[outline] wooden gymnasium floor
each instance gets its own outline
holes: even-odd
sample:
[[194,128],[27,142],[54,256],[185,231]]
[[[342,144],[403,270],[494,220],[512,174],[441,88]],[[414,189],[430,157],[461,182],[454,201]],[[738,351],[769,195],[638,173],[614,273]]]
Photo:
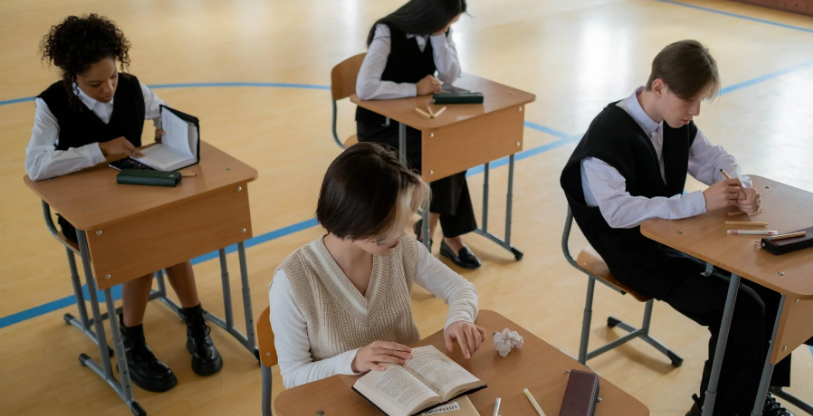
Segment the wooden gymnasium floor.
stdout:
[[[0,3],[0,196],[0,410],[3,415],[124,415],[130,412],[105,384],[76,361],[79,353],[99,354],[82,333],[64,324],[62,314],[76,310],[69,305],[72,293],[64,252],[44,228],[38,199],[23,184],[25,147],[30,137],[34,107],[30,99],[57,78],[57,72],[40,64],[37,44],[50,26],[70,14],[96,12],[114,19],[133,43],[131,72],[149,85],[192,84],[156,90],[170,105],[200,117],[204,139],[258,169],[260,179],[250,185],[255,236],[282,230],[247,250],[255,313],[267,305],[267,286],[277,265],[289,252],[321,235],[312,220],[319,183],[328,164],[340,151],[330,136],[329,72],[334,64],[365,49],[363,41],[372,22],[400,5],[402,0],[148,1],[46,1],[6,0]],[[481,270],[462,273],[479,288],[481,308],[495,309],[571,355],[577,352],[586,279],[564,261],[559,246],[566,205],[557,181],[561,168],[593,116],[610,101],[625,97],[646,80],[651,59],[666,43],[692,37],[707,43],[718,61],[725,90],[716,102],[704,105],[698,124],[713,140],[735,154],[746,170],[813,191],[810,139],[813,128],[813,18],[724,1],[610,0],[470,0],[470,14],[454,27],[463,70],[535,93],[538,101],[528,106],[525,153],[516,170],[514,241],[526,254],[521,263],[478,236],[465,238],[485,262]],[[176,371],[180,384],[168,394],[151,394],[135,388],[136,398],[151,415],[188,415],[259,414],[261,373],[255,360],[217,328],[211,333],[226,362],[222,373],[206,379],[193,375],[184,346],[184,327],[167,309],[155,303],[147,309],[146,324],[149,346]],[[595,370],[645,403],[656,416],[684,415],[697,391],[709,333],[660,302],[653,316],[653,334],[685,357],[684,365],[676,370],[649,346],[636,340],[590,362]],[[608,314],[639,323],[644,305],[598,286],[591,343],[618,338],[620,332],[603,326]],[[440,329],[447,307],[418,287],[413,296],[416,319],[424,336]],[[213,260],[195,265],[203,306],[222,312],[218,264]],[[792,391],[813,402],[813,357],[806,347],[794,354]],[[493,171],[492,219],[503,215],[506,167]],[[341,103],[339,130],[344,138],[354,132],[353,106]],[[475,205],[480,206],[482,173],[469,178]],[[210,86],[224,82],[268,84],[248,86]],[[571,241],[575,251],[584,245],[580,234]],[[491,222],[496,232],[502,232],[500,221]]]

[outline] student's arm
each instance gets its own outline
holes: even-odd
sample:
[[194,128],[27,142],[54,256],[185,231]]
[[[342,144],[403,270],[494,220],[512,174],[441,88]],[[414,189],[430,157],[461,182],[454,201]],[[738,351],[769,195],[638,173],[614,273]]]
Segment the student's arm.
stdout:
[[377,24],[373,40],[369,47],[357,77],[356,94],[361,100],[380,99],[393,99],[411,97],[415,97],[417,93],[416,83],[397,83],[389,81],[382,81],[381,77],[385,69],[388,57],[391,51],[391,36],[389,28],[385,25]]
[[424,245],[413,239],[413,243],[418,244],[418,266],[416,270],[415,283],[426,289],[449,305],[449,309],[444,329],[448,328],[452,323],[460,321],[474,323],[478,313],[478,295],[475,286],[470,282],[452,270],[427,251]]
[[752,187],[752,180],[747,176],[742,174],[740,167],[734,157],[725,151],[722,146],[712,144],[708,138],[702,131],[698,129],[695,139],[689,151],[689,159],[688,170],[690,175],[699,181],[707,185],[711,185],[725,179],[719,169],[723,169],[733,178],[739,178],[744,187]]
[[26,150],[25,168],[28,175],[33,181],[46,179],[71,173],[104,162],[105,158],[97,142],[83,146],[62,151],[54,149],[59,133],[59,126],[55,117],[42,99],[36,97],[35,101],[36,109],[32,134]]
[[635,197],[626,191],[626,180],[615,168],[599,159],[595,158],[586,158],[581,163],[581,173],[583,190],[587,206],[598,207],[603,217],[612,228],[634,228],[650,218],[677,219],[695,216],[706,212],[706,201],[702,191],[697,191],[684,195],[678,194],[668,198],[664,197],[647,198],[639,196]]
[[459,63],[456,48],[452,36],[451,28],[447,34],[433,35],[430,39],[433,49],[433,55],[439,79],[445,83],[451,85],[459,78],[462,71]]
[[145,120],[152,120],[155,128],[157,129],[161,128],[161,122],[160,105],[166,105],[165,101],[161,99],[144,84],[139,81],[140,86],[145,103]]
[[296,305],[294,300],[292,288],[286,274],[283,270],[276,270],[269,292],[270,310],[270,321],[275,337],[274,341],[283,382],[286,388],[290,388],[332,376],[337,374],[354,375],[352,364],[358,350],[352,350],[324,360],[314,362],[310,352],[310,344],[307,332],[307,325],[304,317]]

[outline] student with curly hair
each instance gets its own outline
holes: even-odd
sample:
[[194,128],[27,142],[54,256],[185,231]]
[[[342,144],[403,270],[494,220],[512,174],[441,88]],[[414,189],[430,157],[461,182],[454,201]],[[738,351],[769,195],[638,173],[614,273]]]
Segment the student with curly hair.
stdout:
[[[140,156],[141,137],[145,118],[154,121],[156,141],[164,134],[161,125],[159,106],[165,103],[134,76],[124,72],[129,64],[129,43],[120,29],[107,18],[92,14],[84,17],[69,16],[61,23],[52,27],[42,42],[42,60],[59,67],[63,77],[35,98],[36,110],[32,135],[26,151],[26,170],[31,180],[41,180],[67,174],[105,162],[107,156]],[[123,312],[120,318],[123,343],[131,378],[135,384],[147,391],[164,392],[174,387],[178,382],[171,369],[156,358],[146,343],[142,323],[152,284],[152,274],[122,284]],[[197,292],[191,263],[187,261],[166,269],[169,280],[180,300],[187,327],[187,348],[192,355],[192,368],[199,376],[217,373],[222,367],[222,359],[212,342]],[[76,241],[76,230],[61,216],[59,223],[66,237]]]

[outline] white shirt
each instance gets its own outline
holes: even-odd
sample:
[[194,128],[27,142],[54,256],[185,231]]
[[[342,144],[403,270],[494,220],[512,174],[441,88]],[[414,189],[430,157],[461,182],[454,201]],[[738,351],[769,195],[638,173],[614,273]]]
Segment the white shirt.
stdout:
[[[26,158],[25,165],[28,176],[34,181],[64,175],[104,162],[105,158],[98,143],[94,143],[62,151],[56,149],[59,136],[59,123],[48,107],[44,100],[36,97],[35,101],[36,109],[32,134],[26,150]],[[73,85],[81,102],[97,116],[105,125],[109,123],[113,110],[113,99],[108,103],[103,103],[89,97],[79,88]],[[156,128],[160,128],[160,106],[166,103],[157,97],[147,86],[139,82],[145,102],[145,119],[151,119]]]
[[[377,24],[373,40],[370,45],[357,77],[356,94],[361,100],[380,99],[393,99],[411,97],[415,97],[417,93],[416,83],[397,83],[390,81],[382,81],[381,77],[385,69],[388,57],[391,51],[391,33],[389,27],[383,24]],[[407,38],[414,38],[422,52],[426,49],[427,39],[432,43],[433,56],[439,79],[446,84],[452,84],[460,77],[461,71],[456,48],[450,31],[448,37],[444,34],[429,36],[407,35]]]
[[[296,305],[291,285],[287,276],[283,270],[277,268],[269,289],[270,321],[275,337],[275,346],[283,382],[286,388],[290,388],[338,374],[353,375],[352,364],[358,349],[351,350],[330,358],[314,362],[310,352],[310,345],[305,318]],[[418,265],[414,282],[426,289],[449,305],[445,328],[457,321],[474,322],[478,313],[476,289],[474,285],[450,269],[427,251],[423,245],[419,245],[418,254]]]
[[[598,158],[587,158],[581,161],[581,178],[586,205],[593,207],[598,207],[603,217],[612,228],[635,228],[649,218],[678,219],[695,216],[706,212],[705,199],[701,190],[683,195],[679,194],[669,197],[648,198],[640,196],[633,197],[626,190],[625,178],[614,168]],[[741,174],[741,170],[734,157],[729,154],[720,146],[713,145],[699,128],[689,153],[688,173],[697,180],[709,185],[725,179],[720,172],[722,168],[732,177],[739,177],[746,188],[752,186],[750,178]],[[655,123],[641,107],[637,97],[644,90],[641,86],[629,97],[619,102],[617,106],[629,114],[650,138],[658,156],[661,174],[665,182],[665,170],[662,152],[663,142],[662,123]]]

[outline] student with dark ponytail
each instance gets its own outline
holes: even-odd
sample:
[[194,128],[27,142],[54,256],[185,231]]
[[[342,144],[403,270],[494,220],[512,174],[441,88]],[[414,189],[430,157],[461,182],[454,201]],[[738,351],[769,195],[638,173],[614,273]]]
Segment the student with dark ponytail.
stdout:
[[[108,156],[140,156],[141,137],[145,119],[154,121],[156,141],[164,134],[161,125],[159,106],[165,103],[134,76],[124,72],[129,64],[129,42],[114,22],[94,14],[83,17],[69,16],[61,23],[52,27],[42,42],[42,60],[59,67],[63,78],[51,85],[35,99],[36,110],[32,135],[26,151],[26,171],[33,181],[64,175],[105,162]],[[123,312],[120,318],[123,344],[132,381],[144,390],[155,392],[167,391],[178,383],[170,367],[157,359],[146,343],[142,324],[154,276],[150,274],[122,284]],[[222,359],[212,342],[196,288],[194,275],[190,261],[166,268],[169,280],[179,298],[187,328],[186,348],[192,355],[192,369],[199,375],[214,374],[222,369]],[[76,229],[60,216],[59,223],[66,238],[76,241]]]
[[[440,90],[443,83],[453,84],[460,75],[461,71],[450,28],[466,10],[466,0],[411,0],[394,12],[378,20],[371,29],[367,38],[368,51],[358,76],[356,91],[359,99],[394,99],[431,94]],[[460,236],[475,230],[477,226],[464,171],[431,183],[432,197],[430,204],[430,235],[433,235],[439,222],[444,236],[439,252],[461,267],[472,269],[480,267],[480,261],[463,242]],[[359,142],[375,142],[398,148],[398,123],[388,123],[384,116],[359,107],[356,114],[357,130]],[[407,127],[407,158],[412,169],[421,172],[421,134],[418,130]],[[420,237],[420,221],[415,227],[416,234]]]

